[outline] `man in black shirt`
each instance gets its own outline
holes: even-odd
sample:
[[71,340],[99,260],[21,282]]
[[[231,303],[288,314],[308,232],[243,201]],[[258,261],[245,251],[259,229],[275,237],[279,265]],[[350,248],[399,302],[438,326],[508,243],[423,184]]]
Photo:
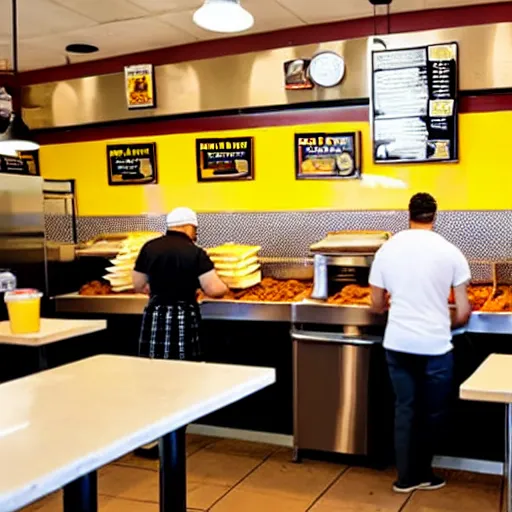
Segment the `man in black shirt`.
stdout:
[[189,208],[176,208],[167,217],[167,234],[160,238],[148,242],[142,249],[136,262],[133,274],[134,289],[138,292],[150,293],[150,300],[144,311],[139,347],[139,354],[144,357],[163,359],[201,360],[202,354],[199,338],[200,311],[196,298],[197,289],[201,288],[209,297],[222,297],[228,290],[216,272],[213,264],[206,252],[195,244],[197,237],[197,215]]

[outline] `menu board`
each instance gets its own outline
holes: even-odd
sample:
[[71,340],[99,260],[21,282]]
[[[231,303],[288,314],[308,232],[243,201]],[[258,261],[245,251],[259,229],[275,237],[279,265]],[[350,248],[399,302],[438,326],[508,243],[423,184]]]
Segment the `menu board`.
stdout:
[[156,143],[148,143],[146,144],[137,144],[107,145],[108,178],[110,185],[135,185],[157,183],[157,174]]
[[199,182],[214,181],[245,180],[250,180],[254,178],[254,146],[252,137],[239,137],[235,138],[228,138],[196,139],[196,148],[197,174]]
[[409,49],[372,52],[372,102],[373,154],[375,163],[409,162],[458,161],[458,44],[449,43]]
[[156,106],[155,97],[155,92],[154,73],[153,66],[149,64],[135,65],[125,67],[125,90],[128,109],[154,108]]
[[349,133],[309,133],[295,134],[296,178],[301,179],[355,179],[361,177],[360,136],[359,131]]
[[18,157],[4,156],[0,156],[0,168],[1,172],[12,174],[17,174],[39,176],[40,174],[38,151],[20,152]]

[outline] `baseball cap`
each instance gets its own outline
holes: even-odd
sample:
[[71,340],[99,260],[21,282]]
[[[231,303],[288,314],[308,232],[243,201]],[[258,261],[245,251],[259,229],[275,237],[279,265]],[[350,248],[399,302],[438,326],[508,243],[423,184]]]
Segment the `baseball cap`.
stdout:
[[166,222],[169,228],[190,225],[197,227],[198,225],[198,221],[197,216],[195,212],[189,208],[185,207],[179,207],[171,211],[167,216]]

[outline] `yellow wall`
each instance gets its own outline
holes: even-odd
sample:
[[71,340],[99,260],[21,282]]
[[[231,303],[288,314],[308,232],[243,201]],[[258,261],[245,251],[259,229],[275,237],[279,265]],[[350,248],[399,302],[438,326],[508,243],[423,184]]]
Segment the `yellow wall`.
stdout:
[[[375,166],[372,161],[368,123],[334,123],[287,127],[272,127],[234,131],[171,135],[128,139],[132,142],[156,141],[157,145],[159,187],[129,186],[108,186],[105,144],[122,140],[49,145],[41,148],[40,157],[42,173],[46,179],[76,179],[79,214],[84,216],[105,215],[137,215],[143,213],[162,213],[176,206],[187,205],[201,212],[236,211],[266,211],[320,209],[339,210],[404,209],[412,193],[425,190],[436,196],[443,210],[512,209],[511,139],[509,135],[512,122],[512,112],[460,115],[460,164],[381,165]],[[349,131],[362,130],[363,166],[363,181],[296,181],[294,173],[294,133],[302,131]],[[195,138],[201,137],[241,136],[255,137],[255,180],[251,182],[196,183]]]

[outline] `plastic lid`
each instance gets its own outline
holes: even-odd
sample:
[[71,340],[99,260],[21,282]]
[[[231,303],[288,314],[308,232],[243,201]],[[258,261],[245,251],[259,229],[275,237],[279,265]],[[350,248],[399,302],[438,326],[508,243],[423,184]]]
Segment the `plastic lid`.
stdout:
[[10,291],[5,293],[4,298],[5,302],[23,301],[26,300],[40,299],[44,294],[35,289],[16,289],[18,290]]

